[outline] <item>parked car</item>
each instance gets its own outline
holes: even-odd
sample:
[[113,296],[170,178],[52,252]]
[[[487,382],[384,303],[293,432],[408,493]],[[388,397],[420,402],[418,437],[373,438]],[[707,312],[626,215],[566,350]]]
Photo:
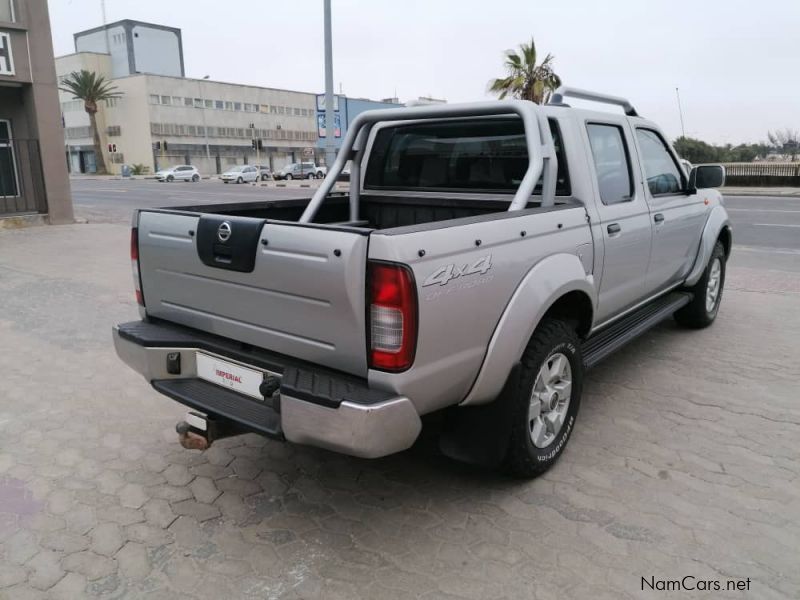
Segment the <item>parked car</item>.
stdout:
[[254,182],[258,180],[260,175],[258,167],[251,165],[237,165],[228,169],[223,173],[221,174],[220,179],[225,183],[234,182],[238,184],[249,182]]
[[160,182],[187,181],[198,182],[200,179],[199,171],[194,166],[188,165],[178,165],[167,169],[159,170],[155,175],[155,179]]
[[268,166],[259,165],[257,167],[259,171],[259,179],[262,181],[266,181],[272,179],[272,175],[271,170]]
[[308,179],[317,178],[317,174],[320,172],[319,168],[312,162],[306,162],[302,163],[291,163],[285,166],[274,174],[274,179],[279,180]]
[[[447,455],[502,468],[520,477],[536,476],[552,466],[563,452],[576,425],[585,372],[631,340],[669,317],[690,329],[711,326],[719,311],[732,242],[731,226],[720,192],[726,174],[721,166],[699,165],[685,175],[666,135],[622,99],[562,87],[545,107],[522,100],[367,111],[357,116],[343,140],[340,155],[350,156],[361,131],[369,131],[368,150],[358,155],[364,176],[351,182],[348,198],[332,192],[344,162],[336,162],[311,199],[138,210],[132,223],[131,256],[141,320],[115,326],[116,353],[158,391],[192,409],[177,429],[184,447],[205,449],[216,439],[248,431],[370,459],[408,449],[421,433],[421,417],[438,411],[443,419],[440,446]],[[564,105],[567,95],[623,107],[625,113],[589,111]]]

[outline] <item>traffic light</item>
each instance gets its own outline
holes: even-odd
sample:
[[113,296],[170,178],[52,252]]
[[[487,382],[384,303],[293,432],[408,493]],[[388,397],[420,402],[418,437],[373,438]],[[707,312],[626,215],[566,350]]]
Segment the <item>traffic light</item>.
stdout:
[[251,140],[251,147],[252,149],[256,149],[257,148],[257,144],[255,139]]
[[116,144],[112,144],[112,152],[115,153],[117,152],[117,149]]
[[154,149],[158,151],[162,150],[161,149],[161,143],[162,142],[158,141],[154,143]]
[[257,149],[260,151],[264,150],[263,149],[263,143],[261,139],[258,139],[257,142]]
[[168,149],[168,144],[166,140],[164,140],[163,143],[163,147],[164,151],[167,151]]
[[113,147],[111,143],[107,144],[108,153],[114,152],[113,151]]

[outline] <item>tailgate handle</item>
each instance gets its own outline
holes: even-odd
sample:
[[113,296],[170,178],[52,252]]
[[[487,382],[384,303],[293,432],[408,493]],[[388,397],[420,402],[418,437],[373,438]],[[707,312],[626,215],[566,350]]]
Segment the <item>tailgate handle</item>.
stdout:
[[259,241],[266,221],[262,219],[234,216],[210,214],[203,214],[199,219],[197,228],[196,243],[197,254],[201,262],[207,266],[241,272],[250,272],[254,270]]

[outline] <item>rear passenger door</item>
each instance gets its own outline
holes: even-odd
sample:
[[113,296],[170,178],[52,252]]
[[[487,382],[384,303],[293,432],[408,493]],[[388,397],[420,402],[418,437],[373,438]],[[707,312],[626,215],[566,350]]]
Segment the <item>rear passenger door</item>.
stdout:
[[596,322],[601,323],[619,314],[642,300],[646,292],[645,281],[650,256],[652,236],[648,206],[643,195],[636,185],[631,157],[633,142],[627,120],[610,116],[607,120],[588,120],[585,125],[589,143],[590,161],[594,174],[595,193],[600,221],[604,259],[600,282]]
[[643,189],[652,217],[653,238],[651,259],[647,279],[647,291],[652,294],[677,284],[685,277],[696,256],[701,233],[705,220],[705,206],[700,195],[687,193],[688,184],[685,175],[661,134],[655,129],[637,126],[635,130],[639,156],[645,184]]

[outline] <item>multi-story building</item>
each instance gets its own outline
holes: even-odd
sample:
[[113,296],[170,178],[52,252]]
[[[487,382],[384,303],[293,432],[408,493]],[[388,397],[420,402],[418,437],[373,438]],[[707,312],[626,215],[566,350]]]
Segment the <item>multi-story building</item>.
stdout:
[[[231,164],[264,164],[276,169],[314,151],[317,140],[315,94],[183,77],[184,69],[180,30],[128,20],[75,34],[76,53],[55,59],[59,77],[80,69],[94,71],[110,80],[123,96],[101,104],[96,118],[108,170],[117,173],[123,165],[144,165],[152,172],[165,166],[185,163],[195,165],[204,174],[219,173]],[[67,161],[72,172],[94,172],[94,147],[88,118],[82,102],[61,91],[61,105],[66,131]]]
[[58,104],[57,81],[53,61],[53,50],[47,0],[0,0],[0,218],[21,215],[48,215],[50,223],[65,223],[74,220],[68,176],[63,154],[63,132]]

